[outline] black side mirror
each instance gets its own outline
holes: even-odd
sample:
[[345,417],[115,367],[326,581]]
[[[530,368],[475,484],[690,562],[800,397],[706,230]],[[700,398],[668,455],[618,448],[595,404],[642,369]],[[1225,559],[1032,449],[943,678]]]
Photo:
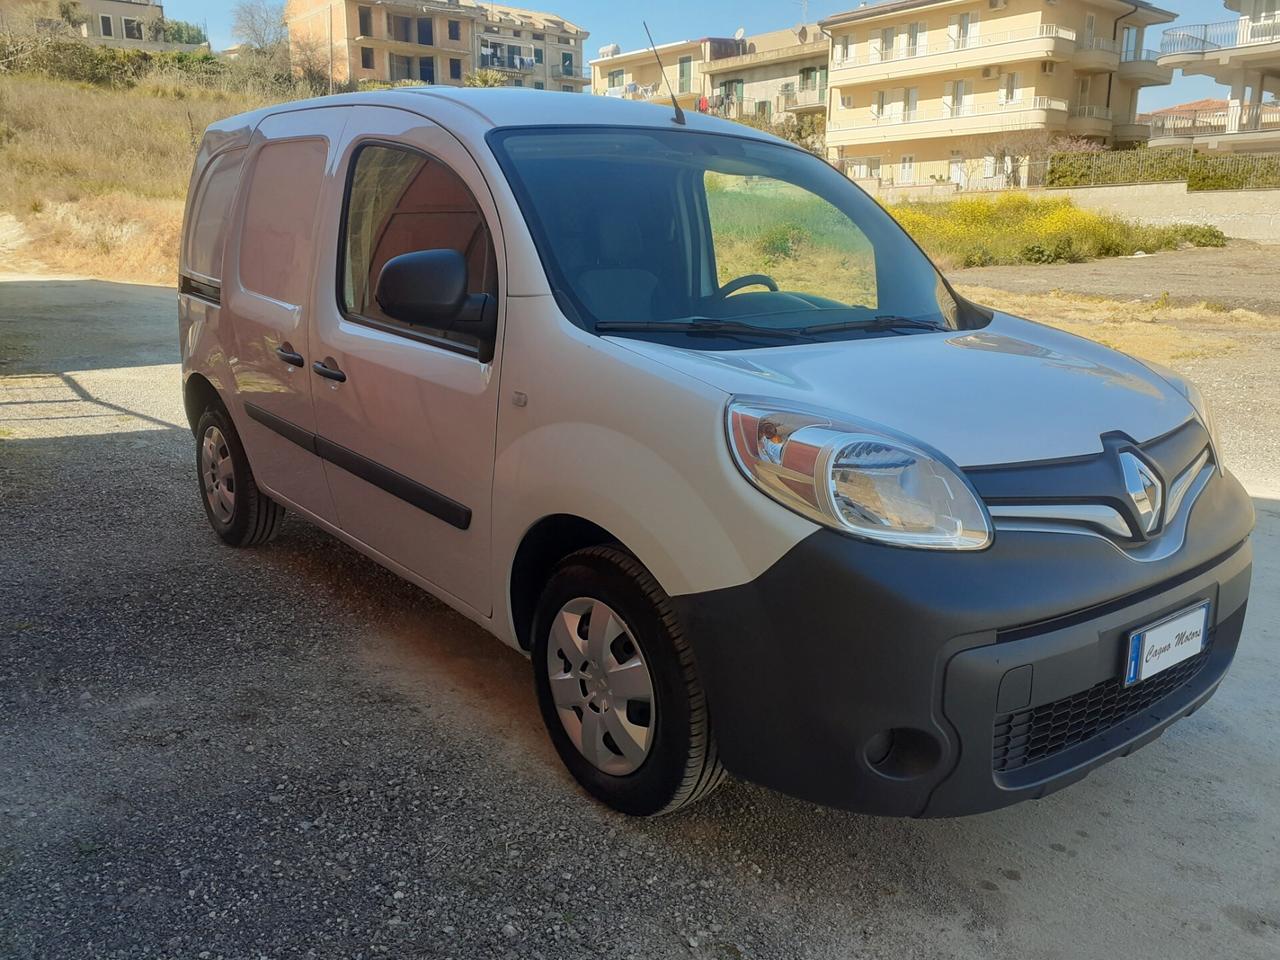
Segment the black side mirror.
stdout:
[[462,254],[452,249],[433,249],[402,254],[387,261],[380,271],[375,292],[376,299],[384,315],[402,323],[464,334],[476,340],[478,360],[488,363],[494,356],[497,325],[497,300],[486,294],[467,294],[468,272],[466,261]]
[[467,299],[467,264],[461,253],[451,249],[435,249],[402,254],[387,261],[380,272],[376,288],[376,299],[384,314],[403,323],[447,328],[458,315]]

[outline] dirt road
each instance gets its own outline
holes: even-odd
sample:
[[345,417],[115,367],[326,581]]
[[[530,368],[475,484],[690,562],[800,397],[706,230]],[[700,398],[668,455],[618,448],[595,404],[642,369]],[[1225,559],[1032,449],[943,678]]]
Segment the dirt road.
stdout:
[[172,290],[90,281],[0,282],[0,957],[135,957],[796,958],[1269,958],[1280,956],[1280,812],[1275,731],[1280,728],[1280,501],[1259,496],[1254,599],[1237,663],[1215,699],[1149,746],[1043,801],[960,821],[886,821],[825,810],[735,782],[685,816],[632,821],[594,805],[561,770],[541,728],[526,662],[417,590],[292,517],[276,542],[257,551],[229,551],[209,533],[193,486],[193,443],[181,413]]

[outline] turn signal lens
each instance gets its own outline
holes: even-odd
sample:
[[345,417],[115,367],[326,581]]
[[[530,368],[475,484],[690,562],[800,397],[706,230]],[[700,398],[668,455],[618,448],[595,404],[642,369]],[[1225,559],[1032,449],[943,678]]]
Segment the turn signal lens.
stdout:
[[879,428],[776,401],[737,397],[726,409],[729,443],[739,468],[753,484],[780,503],[823,525],[876,542],[930,549],[974,550],[986,547],[993,537],[987,513],[959,470],[922,445]]

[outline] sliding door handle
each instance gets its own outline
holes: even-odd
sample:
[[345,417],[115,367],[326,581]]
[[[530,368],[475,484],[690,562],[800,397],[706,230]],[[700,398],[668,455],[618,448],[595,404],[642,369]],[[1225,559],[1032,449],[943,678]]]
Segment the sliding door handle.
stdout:
[[[338,382],[345,382],[347,378],[345,373],[338,368],[332,358],[326,358],[326,361],[317,361],[313,363],[312,368],[314,372],[324,378]],[[335,366],[328,366],[329,362],[334,362]]]
[[296,367],[302,367],[304,364],[304,359],[301,354],[292,351],[287,344],[283,344],[275,349],[276,355],[284,362]]

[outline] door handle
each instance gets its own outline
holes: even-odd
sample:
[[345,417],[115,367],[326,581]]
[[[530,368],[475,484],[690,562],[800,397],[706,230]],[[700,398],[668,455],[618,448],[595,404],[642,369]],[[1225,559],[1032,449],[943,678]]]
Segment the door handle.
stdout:
[[301,367],[305,364],[302,355],[285,348],[288,345],[282,345],[275,348],[275,353],[280,359],[286,363],[296,367]]
[[313,372],[327,379],[339,382],[345,382],[347,378],[345,373],[335,366],[330,367],[326,361],[315,361],[312,366]]

